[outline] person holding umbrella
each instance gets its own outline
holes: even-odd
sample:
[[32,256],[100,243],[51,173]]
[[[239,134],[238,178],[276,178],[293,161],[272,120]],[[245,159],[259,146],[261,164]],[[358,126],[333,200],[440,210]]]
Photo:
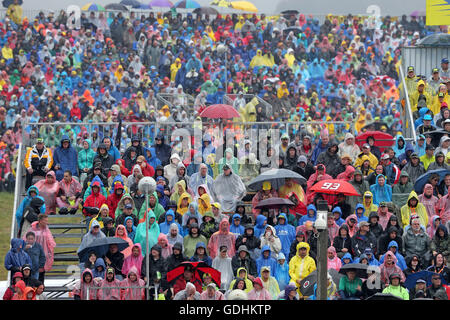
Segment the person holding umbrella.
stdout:
[[340,278],[338,290],[338,294],[341,300],[360,300],[362,296],[362,280],[358,277],[356,277],[356,269],[352,268],[347,268],[344,276]]

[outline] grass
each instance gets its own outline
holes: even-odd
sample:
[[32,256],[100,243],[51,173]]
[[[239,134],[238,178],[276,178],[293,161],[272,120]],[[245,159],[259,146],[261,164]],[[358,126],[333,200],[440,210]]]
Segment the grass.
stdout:
[[0,192],[0,253],[0,257],[2,264],[0,268],[0,281],[4,281],[7,280],[7,271],[4,267],[4,258],[6,254],[10,248],[10,242],[11,224],[14,205],[14,193]]

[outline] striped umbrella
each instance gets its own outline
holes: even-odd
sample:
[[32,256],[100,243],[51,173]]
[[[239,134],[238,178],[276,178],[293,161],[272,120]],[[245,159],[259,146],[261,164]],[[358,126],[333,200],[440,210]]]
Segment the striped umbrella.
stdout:
[[193,9],[200,8],[201,6],[200,4],[195,1],[191,0],[181,0],[176,3],[175,3],[174,7],[176,8],[183,9]]
[[105,11],[105,8],[103,6],[96,4],[92,3],[88,3],[82,7],[81,10],[84,11]]
[[174,6],[172,2],[168,0],[154,0],[149,3],[149,4],[152,8],[157,7],[164,7],[173,8]]
[[231,3],[231,7],[238,10],[249,12],[258,12],[258,10],[255,6],[255,5],[250,2],[246,1],[234,1],[232,2]]
[[210,2],[210,5],[221,7],[225,7],[227,8],[231,6],[231,2],[230,1],[222,0],[212,0],[214,1]]

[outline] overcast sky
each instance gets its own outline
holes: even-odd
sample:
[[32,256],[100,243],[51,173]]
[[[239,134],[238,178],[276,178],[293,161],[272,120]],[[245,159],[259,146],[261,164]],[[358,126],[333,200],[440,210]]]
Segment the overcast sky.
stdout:
[[[356,14],[365,14],[368,7],[372,5],[376,5],[380,7],[380,15],[396,15],[409,14],[416,10],[425,11],[425,4],[426,0],[317,0],[313,1],[309,0],[250,0],[262,12],[269,13],[276,13],[288,9],[295,9],[308,14],[326,14],[330,13],[337,14],[345,14],[349,13]],[[63,9],[72,4],[82,6],[89,2],[93,2],[103,5],[120,2],[120,0],[96,0],[92,1],[86,0],[24,0],[23,9],[41,9],[43,8],[57,10]],[[195,0],[202,5],[207,5],[213,0]],[[143,3],[148,3],[152,0],[140,1]],[[179,0],[171,0],[175,3]]]

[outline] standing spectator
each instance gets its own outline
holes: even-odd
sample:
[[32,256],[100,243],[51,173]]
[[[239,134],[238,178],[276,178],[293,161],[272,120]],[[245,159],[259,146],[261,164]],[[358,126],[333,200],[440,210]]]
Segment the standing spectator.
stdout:
[[53,157],[54,163],[54,167],[57,181],[61,181],[63,178],[64,172],[68,170],[73,174],[71,175],[78,177],[78,155],[75,149],[71,146],[71,142],[69,136],[63,135],[61,139],[61,145],[55,149]]
[[32,262],[31,265],[32,266],[31,271],[31,276],[35,279],[39,279],[39,273],[44,272],[44,267],[46,263],[46,257],[43,249],[41,245],[36,242],[36,238],[35,233],[31,231],[26,234],[26,244],[24,250],[30,257]]

